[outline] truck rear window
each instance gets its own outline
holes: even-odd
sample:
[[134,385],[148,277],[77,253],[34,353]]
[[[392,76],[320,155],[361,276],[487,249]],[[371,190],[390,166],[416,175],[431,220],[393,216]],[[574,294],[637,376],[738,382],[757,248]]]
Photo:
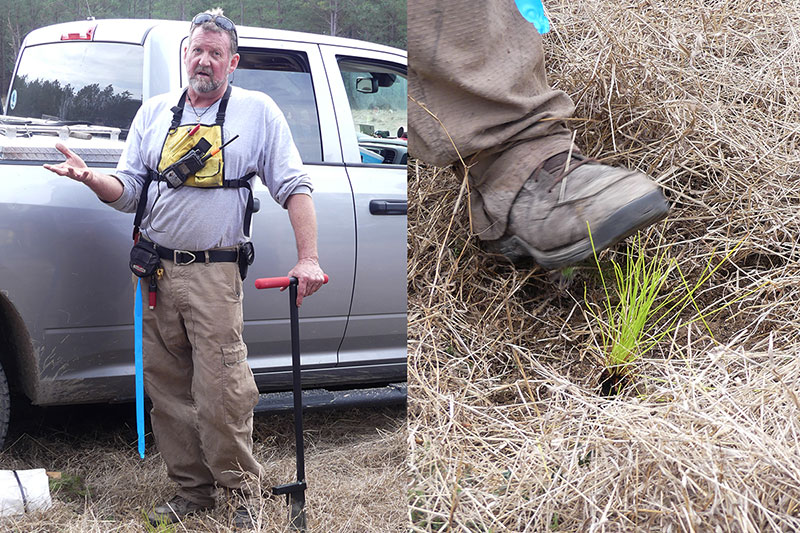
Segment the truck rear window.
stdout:
[[121,128],[125,134],[142,102],[143,47],[136,45],[113,43],[83,42],[70,41],[32,46],[24,50],[8,96],[6,114],[15,116],[79,122]]

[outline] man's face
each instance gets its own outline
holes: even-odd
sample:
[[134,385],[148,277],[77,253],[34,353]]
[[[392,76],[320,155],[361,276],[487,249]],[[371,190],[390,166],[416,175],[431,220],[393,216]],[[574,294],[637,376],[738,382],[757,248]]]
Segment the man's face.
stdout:
[[190,86],[198,93],[207,93],[212,92],[219,88],[225,83],[227,75],[234,71],[240,58],[238,54],[231,56],[230,36],[224,32],[205,31],[200,27],[193,32],[188,47],[184,49],[184,63],[189,79]]

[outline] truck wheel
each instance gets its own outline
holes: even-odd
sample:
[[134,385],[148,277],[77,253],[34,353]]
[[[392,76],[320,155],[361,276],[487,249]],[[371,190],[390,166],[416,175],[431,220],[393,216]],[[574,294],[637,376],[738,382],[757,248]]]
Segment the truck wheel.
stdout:
[[11,409],[11,404],[8,383],[1,363],[0,366],[0,449],[2,449],[7,433]]

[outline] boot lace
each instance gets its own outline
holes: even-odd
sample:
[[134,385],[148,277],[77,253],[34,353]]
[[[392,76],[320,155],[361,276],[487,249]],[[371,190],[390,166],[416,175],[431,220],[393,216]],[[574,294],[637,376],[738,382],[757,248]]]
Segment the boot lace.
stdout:
[[[528,179],[532,179],[538,183],[540,171],[544,170],[552,175],[554,171],[558,171],[553,182],[547,192],[549,193],[569,175],[572,171],[581,166],[588,163],[599,163],[595,158],[588,158],[575,151],[571,153],[568,150],[554,155],[540,162],[530,175]],[[571,164],[574,159],[578,163]],[[569,158],[569,164],[566,162]]]

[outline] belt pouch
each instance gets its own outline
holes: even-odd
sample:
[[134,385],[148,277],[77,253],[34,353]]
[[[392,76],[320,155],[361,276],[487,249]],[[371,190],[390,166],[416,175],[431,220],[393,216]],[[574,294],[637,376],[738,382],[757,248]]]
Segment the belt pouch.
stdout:
[[254,263],[254,245],[249,241],[239,245],[238,256],[238,264],[241,278],[244,282],[248,271],[248,267]]
[[139,277],[147,277],[153,275],[156,271],[160,264],[160,257],[156,251],[153,243],[140,239],[133,247],[130,254],[130,260],[129,267],[134,274]]

